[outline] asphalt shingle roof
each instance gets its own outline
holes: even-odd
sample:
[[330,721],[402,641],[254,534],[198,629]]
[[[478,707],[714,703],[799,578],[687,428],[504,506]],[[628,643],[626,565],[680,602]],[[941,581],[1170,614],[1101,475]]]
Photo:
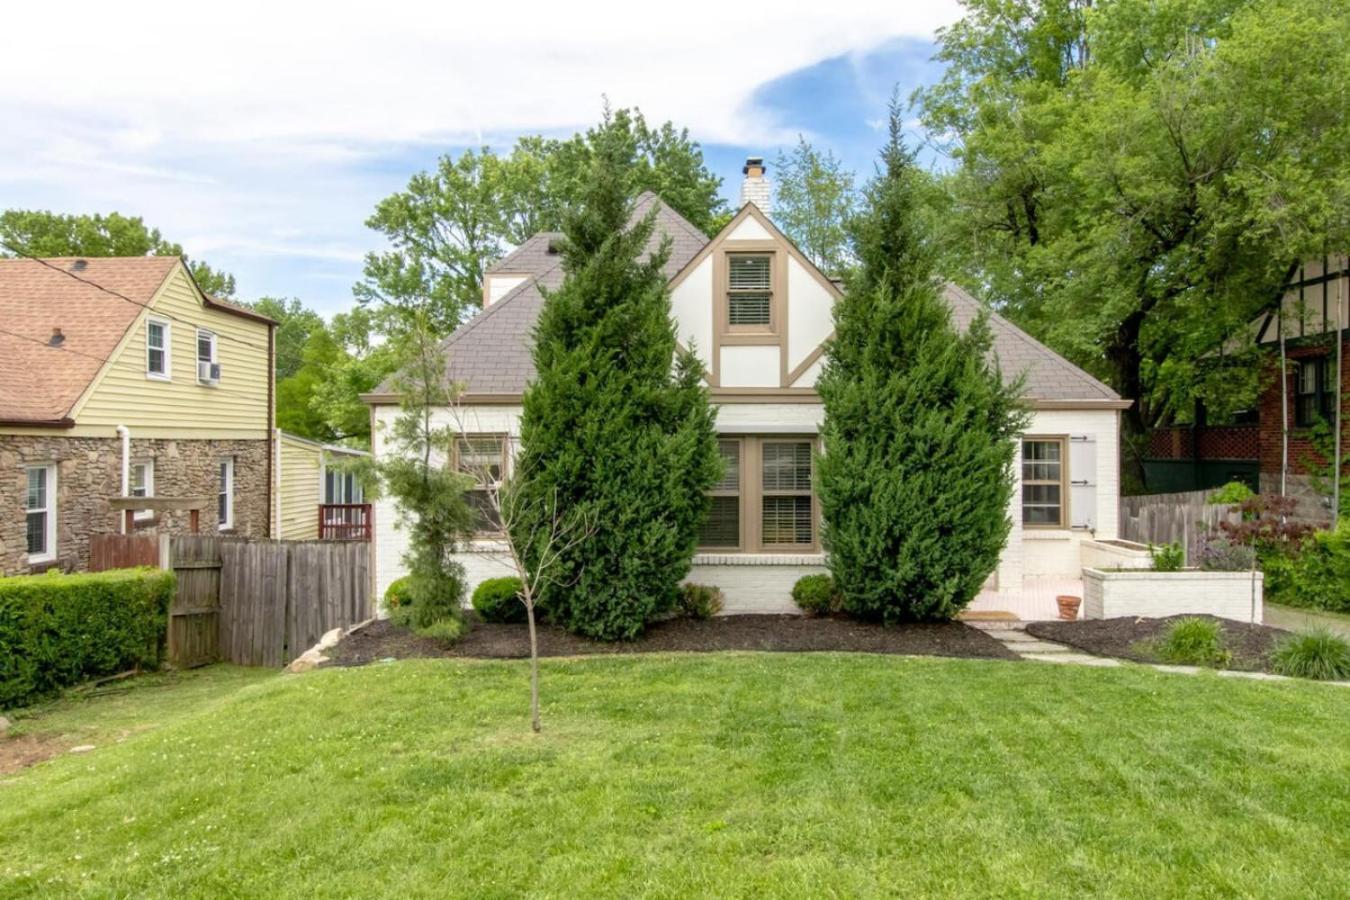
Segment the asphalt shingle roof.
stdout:
[[[75,258],[52,258],[42,262],[26,259],[0,259],[0,365],[0,422],[55,422],[65,417],[115,349],[123,334],[153,297],[178,262],[178,257],[134,257],[130,258],[87,258],[77,267]],[[98,289],[97,283],[133,301],[127,302]],[[57,327],[63,338],[55,347],[49,343]]]
[[[545,232],[535,236],[488,270],[531,275],[529,279],[463,325],[443,343],[448,356],[448,377],[473,394],[520,394],[535,374],[531,352],[531,336],[544,300],[539,287],[556,289],[564,279],[559,256],[548,252],[548,245],[561,235]],[[991,313],[990,324],[994,339],[994,352],[1004,373],[1011,377],[1024,372],[1027,398],[1034,400],[1118,400],[1116,392],[1039,342],[996,313]],[[673,246],[664,271],[672,279],[710,240],[675,212],[662,204],[649,250],[654,249],[663,235],[669,235]],[[983,304],[957,286],[948,282],[942,294],[952,308],[954,325],[964,330],[976,316]],[[649,192],[640,197],[633,216],[644,216],[659,199]],[[387,393],[392,389],[386,382],[376,393]]]

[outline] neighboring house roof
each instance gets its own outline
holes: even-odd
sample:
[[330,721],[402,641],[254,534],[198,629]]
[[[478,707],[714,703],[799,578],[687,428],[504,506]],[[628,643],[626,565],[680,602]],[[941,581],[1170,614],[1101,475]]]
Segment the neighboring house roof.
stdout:
[[[178,263],[178,257],[138,257],[134,258],[51,258],[43,262],[27,259],[0,259],[0,368],[0,421],[15,423],[58,423],[67,417],[77,400],[98,374],[120,340]],[[119,299],[94,284],[118,293],[132,302]],[[62,339],[53,346],[54,329],[60,329]]]
[[278,433],[282,440],[296,443],[317,450],[353,456],[367,457],[371,455],[369,451],[323,442],[297,435],[293,433],[278,429]]
[[[521,394],[535,373],[532,356],[532,334],[544,300],[539,288],[556,289],[564,280],[560,257],[547,249],[560,235],[544,232],[532,238],[487,271],[527,275],[531,277],[455,331],[442,345],[448,355],[448,379],[462,384],[466,392],[478,396],[513,396]],[[1025,373],[1027,399],[1056,403],[1121,400],[1113,390],[995,313],[990,314],[994,351],[1006,375]],[[672,238],[671,253],[664,270],[671,279],[711,241],[695,227],[662,203],[649,252],[665,234]],[[953,310],[954,325],[964,330],[984,305],[959,287],[948,282],[942,294]],[[644,216],[659,199],[649,191],[640,197],[633,216]],[[394,389],[387,381],[368,396],[389,395]]]
[[[182,260],[177,256],[104,257],[56,257],[44,259],[0,258],[0,423],[23,425],[68,425],[72,408],[99,373],[126,333]],[[203,296],[204,305],[273,325],[273,321],[239,304]],[[60,342],[52,343],[56,328],[61,332]]]

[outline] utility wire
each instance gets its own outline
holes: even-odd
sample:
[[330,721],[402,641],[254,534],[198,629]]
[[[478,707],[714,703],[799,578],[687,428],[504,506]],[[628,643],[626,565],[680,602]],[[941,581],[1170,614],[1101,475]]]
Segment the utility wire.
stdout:
[[[150,310],[149,305],[132,299],[118,292],[87,278],[82,277],[12,244],[0,238],[0,245],[21,257],[39,264],[132,305],[142,310]],[[216,334],[217,340],[225,340],[266,353],[268,348],[230,335]],[[194,328],[202,327],[198,323],[183,319],[172,314],[155,309],[151,313],[156,316],[166,318]]]

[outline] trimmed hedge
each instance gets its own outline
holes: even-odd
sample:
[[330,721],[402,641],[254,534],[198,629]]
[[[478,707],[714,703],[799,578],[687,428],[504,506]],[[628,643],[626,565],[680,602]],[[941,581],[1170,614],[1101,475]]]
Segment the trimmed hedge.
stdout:
[[792,589],[791,594],[794,602],[809,615],[822,616],[838,612],[842,604],[842,598],[832,575],[827,573],[805,575],[798,579]]
[[142,568],[73,575],[53,574],[0,578],[0,709],[21,705],[86,679],[139,667],[156,667],[161,663],[169,607],[175,588],[174,573],[151,568]]
[[522,583],[520,578],[512,576],[487,579],[480,583],[474,591],[471,600],[474,609],[485,622],[502,623],[518,623],[527,621],[527,611],[520,597],[522,590]]

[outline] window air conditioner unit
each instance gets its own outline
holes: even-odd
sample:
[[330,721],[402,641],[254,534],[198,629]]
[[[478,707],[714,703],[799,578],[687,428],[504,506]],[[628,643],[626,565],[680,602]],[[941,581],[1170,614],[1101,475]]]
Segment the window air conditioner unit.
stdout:
[[206,361],[198,361],[198,377],[200,382],[207,383],[215,383],[220,380],[221,370],[220,364]]

